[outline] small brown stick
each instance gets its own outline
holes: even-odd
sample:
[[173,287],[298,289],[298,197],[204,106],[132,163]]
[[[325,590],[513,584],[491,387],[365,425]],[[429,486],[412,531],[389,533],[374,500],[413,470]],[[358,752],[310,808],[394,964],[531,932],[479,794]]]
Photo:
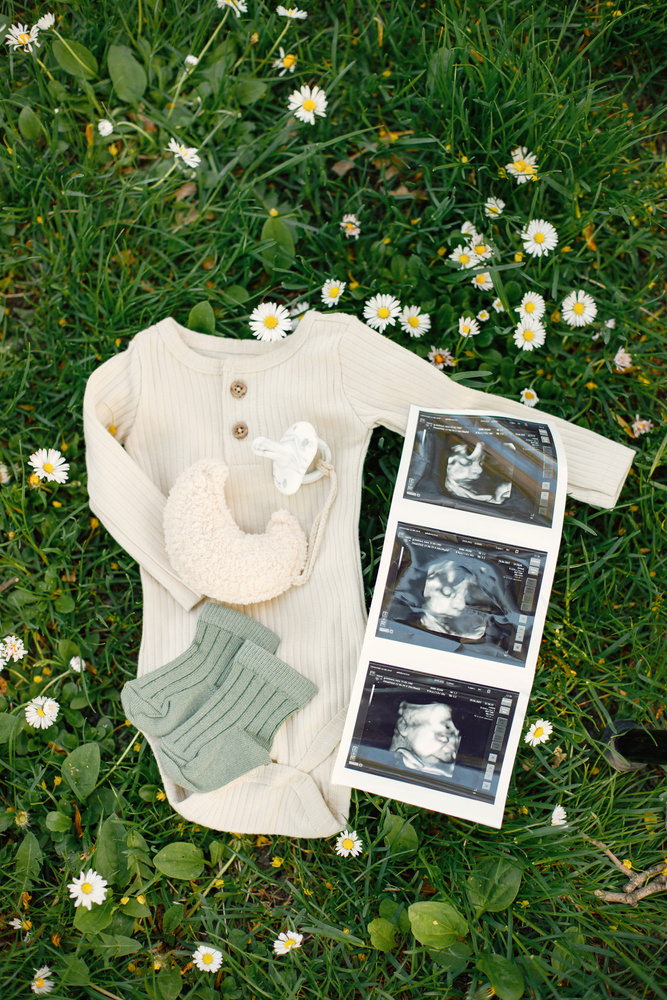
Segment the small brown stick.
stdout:
[[[661,862],[644,871],[635,872],[626,883],[622,892],[612,892],[601,890],[595,890],[593,894],[607,902],[620,903],[633,906],[637,906],[640,900],[653,894],[667,890],[667,862]],[[581,834],[585,839],[604,852],[619,870],[626,872],[628,868],[601,842],[594,839],[585,834]],[[657,876],[650,881],[653,876]]]
[[0,593],[7,589],[18,581],[20,577],[16,576],[0,584]]

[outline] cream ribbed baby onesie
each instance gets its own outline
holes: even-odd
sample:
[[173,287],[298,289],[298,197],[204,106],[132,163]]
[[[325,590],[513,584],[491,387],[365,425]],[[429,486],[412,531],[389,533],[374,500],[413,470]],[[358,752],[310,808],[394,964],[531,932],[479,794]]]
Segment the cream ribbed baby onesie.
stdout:
[[[272,763],[261,766],[216,791],[192,794],[162,775],[170,804],[187,819],[218,830],[309,837],[333,836],[347,824],[349,790],[331,785],[330,776],[365,627],[365,613],[358,533],[363,463],[372,429],[380,424],[404,434],[410,403],[428,408],[479,409],[526,418],[523,404],[464,387],[350,315],[309,312],[291,335],[278,342],[228,339],[196,333],[167,318],[136,335],[126,351],[103,363],[89,378],[84,404],[90,506],[112,535],[140,565],[144,605],[138,672],[141,676],[177,657],[191,644],[204,596],[188,589],[171,568],[164,546],[163,513],[169,488],[190,465],[203,459],[221,460],[231,469],[225,493],[236,522],[246,532],[263,532],[272,512],[282,507],[294,514],[307,534],[324,504],[330,484],[325,477],[285,497],[273,485],[271,463],[253,453],[250,442],[259,435],[278,441],[286,429],[299,420],[308,420],[329,446],[340,486],[310,581],[269,601],[236,609],[257,619],[280,637],[279,657],[317,685],[317,694],[279,729],[272,746]],[[633,450],[552,416],[562,436],[568,461],[568,492],[577,499],[602,507],[613,507],[633,459]]]

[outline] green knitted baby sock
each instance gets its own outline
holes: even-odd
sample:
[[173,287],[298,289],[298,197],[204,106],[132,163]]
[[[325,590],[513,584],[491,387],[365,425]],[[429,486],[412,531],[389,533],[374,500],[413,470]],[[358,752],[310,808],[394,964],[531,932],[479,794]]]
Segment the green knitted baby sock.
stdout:
[[175,659],[154,671],[124,685],[121,692],[121,699],[127,718],[141,731],[150,735],[163,736],[175,729],[211,697],[231,661],[247,638],[271,653],[275,653],[280,641],[276,635],[262,624],[239,612],[214,603],[207,603],[203,609],[197,622],[194,640],[188,649]]
[[276,732],[286,719],[307,703],[317,690],[316,686],[285,663],[248,639],[229,664],[224,678],[213,695],[195,714],[160,742],[158,753],[165,773],[178,784],[193,791],[206,792],[219,788],[258,766],[271,763],[270,750]]

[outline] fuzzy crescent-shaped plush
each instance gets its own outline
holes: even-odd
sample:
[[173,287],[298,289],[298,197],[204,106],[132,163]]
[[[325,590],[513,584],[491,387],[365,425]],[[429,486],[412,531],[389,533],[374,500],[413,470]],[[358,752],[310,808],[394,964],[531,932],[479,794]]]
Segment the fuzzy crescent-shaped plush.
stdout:
[[281,594],[295,583],[305,564],[307,552],[307,539],[297,519],[285,509],[274,511],[263,534],[246,534],[235,522],[227,505],[224,487],[230,471],[222,462],[205,459],[188,468],[178,479],[169,493],[164,514],[165,546],[173,568],[187,586],[207,597],[227,603],[244,605],[269,600]]

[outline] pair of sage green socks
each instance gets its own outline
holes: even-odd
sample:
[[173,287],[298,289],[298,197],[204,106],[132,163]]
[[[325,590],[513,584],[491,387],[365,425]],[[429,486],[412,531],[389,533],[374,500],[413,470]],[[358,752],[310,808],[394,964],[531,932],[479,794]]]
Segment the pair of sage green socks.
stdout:
[[208,792],[227,784],[254,768],[271,762],[270,748],[277,729],[296,711],[304,706],[317,691],[317,686],[274,655],[280,640],[272,631],[244,614],[218,604],[208,603],[201,612],[192,645],[177,658],[147,675],[125,684],[120,695],[127,719],[147,735],[160,737],[158,752],[164,772],[178,784],[194,792]]

